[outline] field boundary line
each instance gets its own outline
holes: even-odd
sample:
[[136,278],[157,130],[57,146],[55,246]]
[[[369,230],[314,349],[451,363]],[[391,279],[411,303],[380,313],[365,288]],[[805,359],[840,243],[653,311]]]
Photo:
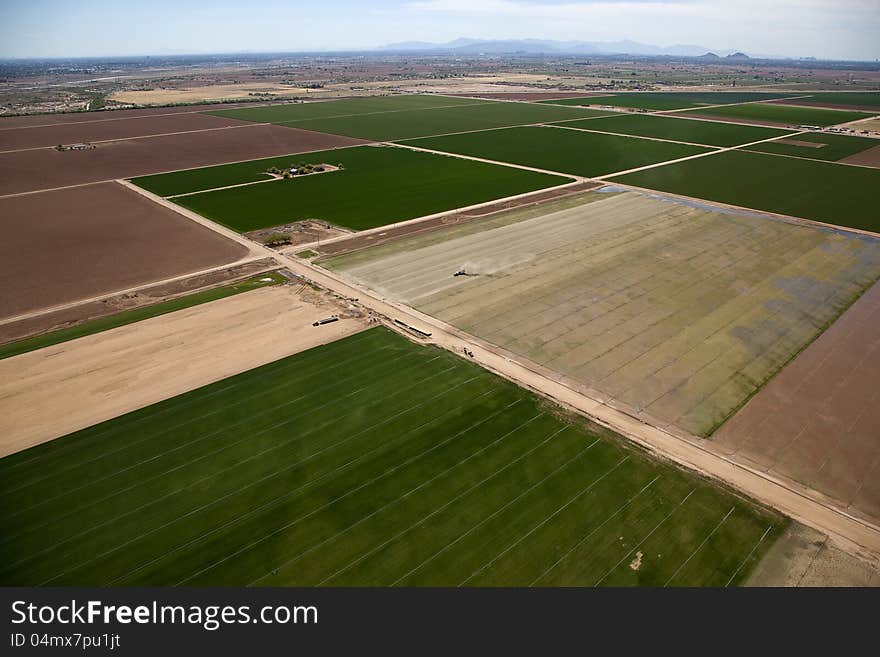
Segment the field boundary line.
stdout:
[[411,137],[402,137],[394,139],[382,140],[375,140],[375,143],[390,144],[400,144],[406,142],[443,137],[512,129],[517,128],[540,127],[555,124],[598,119],[612,117],[614,114],[601,114],[596,116],[592,116],[576,117],[568,119],[562,119],[551,121],[543,121],[505,125],[456,131]]
[[659,523],[652,528],[650,532],[646,535],[632,548],[608,571],[598,580],[592,586],[597,587],[613,572],[622,564],[642,545],[683,506],[696,490],[694,487]]
[[212,563],[196,572],[179,581],[178,586],[244,552],[273,536],[314,515],[350,495],[384,478],[450,442],[511,408],[523,400],[519,399],[505,407],[491,414],[442,441],[433,445],[424,451],[405,460],[395,465],[379,475],[340,495],[291,522],[276,528],[269,533],[265,535],[217,561]]
[[664,588],[668,587],[669,584],[690,561],[706,544],[731,515],[734,511],[736,507],[733,505],[727,513],[709,533],[700,544],[676,570],[667,580],[664,584]]
[[56,187],[39,189],[20,192],[16,192],[0,195],[0,199],[11,198],[47,192],[57,191],[108,183],[115,182],[117,179],[106,179],[102,180],[99,180]]
[[189,192],[167,196],[163,197],[169,200],[173,200],[179,198],[191,196],[199,194],[219,191],[241,187],[249,186],[271,182],[277,182],[283,180],[282,178],[271,177],[266,179],[241,183],[214,188]]
[[485,158],[419,147],[408,144],[393,142],[384,142],[384,145],[394,147],[429,153],[437,155],[446,156],[480,162],[488,164],[499,165],[549,175],[572,178],[575,178],[577,182],[587,182],[594,179],[574,174],[545,169]]
[[[623,114],[647,115],[660,115],[677,112],[695,111],[704,107],[691,107],[662,110],[656,109],[597,104],[579,105],[562,104],[555,101],[564,99],[554,99],[545,101],[525,101],[545,105],[571,107],[581,107],[596,110],[601,108],[605,111],[609,108],[616,108],[612,111]],[[654,94],[673,93],[684,94],[701,92],[673,91],[608,91],[608,93],[600,96],[583,96],[582,98],[599,98],[618,97],[633,94]],[[723,107],[756,103],[769,103],[768,98],[759,100],[745,101],[708,105],[704,106],[708,108]],[[793,97],[778,98],[773,100],[786,100],[810,96],[795,96]],[[747,93],[762,93],[760,92],[743,92]],[[709,92],[713,93],[727,93],[725,92]],[[643,109],[647,111],[638,111]]]
[[549,124],[543,124],[542,127],[546,127],[571,130],[613,136],[626,137],[666,143],[672,143],[690,146],[696,146],[709,149],[714,149],[725,148],[722,146],[713,145],[662,138],[640,135],[598,130],[558,124]]
[[[549,472],[544,477],[516,495],[466,531],[442,547],[409,571],[403,574],[389,585],[393,587],[416,572],[481,527],[503,512],[532,491],[569,466],[574,461],[580,458],[601,440],[597,437],[593,442],[583,448],[576,454]],[[487,478],[481,481],[479,485],[496,476],[501,472],[528,455],[532,453],[541,446],[566,429],[571,428],[570,425],[565,425],[539,444]]]
[[[658,110],[651,113],[658,114],[670,114],[679,112],[696,111],[704,109],[711,109],[721,107],[726,107],[753,104],[767,104],[769,99],[761,99],[759,100],[745,101],[730,103],[715,104],[702,106],[694,108],[682,108],[666,110]],[[791,100],[801,98],[812,97],[809,95],[799,95],[782,98],[772,99],[769,100]]]
[[[741,148],[745,152],[763,155],[767,155],[792,159],[836,165],[862,168],[871,169],[876,171],[880,171],[880,166],[875,166],[845,162],[841,160],[825,160],[781,153],[774,153],[749,149],[751,148]],[[864,151],[862,151],[852,155],[857,155]],[[880,139],[877,145],[880,146]]]
[[464,586],[472,579],[494,565],[501,558],[519,545],[536,531],[545,525],[605,478],[630,459],[631,455],[628,454],[619,461],[607,471],[592,481],[587,486],[583,488],[561,506],[516,540],[457,585],[459,588]]
[[[539,412],[513,429],[495,439],[464,459],[448,467],[397,498],[389,502],[329,537],[310,547],[296,556],[279,564],[276,568],[261,576],[249,582],[247,586],[251,586],[263,579],[268,575],[297,561],[307,554],[347,532],[369,519],[377,515],[387,508],[398,503],[415,492],[435,481],[451,471],[492,447],[537,419],[547,414],[543,412]],[[359,556],[318,583],[317,587],[322,585],[394,541],[435,515],[495,475],[496,472],[468,488],[405,529]],[[563,427],[527,452],[514,459],[515,462],[530,453],[562,431]],[[512,464],[512,462],[504,466],[500,471]]]
[[[694,121],[699,121],[718,124],[724,124],[747,127],[756,127],[768,129],[785,130],[791,132],[796,132],[797,128],[788,127],[791,124],[773,123],[761,123],[754,121],[750,123],[741,121],[737,121],[734,117],[718,117],[694,115],[690,115],[667,113],[658,116],[670,118]],[[696,111],[693,107],[688,111]]]
[[[262,125],[268,125],[270,124],[250,123],[249,124],[217,127],[164,133],[160,133],[149,135],[138,135],[127,137],[123,137],[88,141],[87,144],[101,144],[161,137],[181,135],[233,129],[250,128]],[[0,151],[0,155],[39,150],[53,150],[57,147],[51,144],[46,146],[30,147]]]
[[731,583],[739,573],[742,568],[748,561],[772,529],[774,525],[770,524],[746,556],[727,581],[724,588],[729,587]]
[[781,135],[731,147],[721,147],[715,150],[675,159],[616,172],[599,175],[595,178],[611,178],[629,174],[659,167],[723,153],[781,139],[785,139],[795,137],[809,132],[804,130],[787,135]]

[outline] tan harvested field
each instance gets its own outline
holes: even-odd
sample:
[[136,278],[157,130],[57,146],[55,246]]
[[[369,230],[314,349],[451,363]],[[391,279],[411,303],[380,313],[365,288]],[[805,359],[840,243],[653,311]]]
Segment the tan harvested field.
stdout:
[[880,284],[876,284],[835,323],[793,361],[716,433],[713,443],[721,452],[762,471],[792,480],[819,492],[850,512],[880,524],[880,349]]
[[234,262],[248,255],[248,249],[114,182],[29,195],[0,198],[0,225],[3,235],[0,245],[0,288],[4,292],[0,306],[0,318],[7,317]]
[[[671,424],[698,435],[709,434],[880,276],[880,241],[741,213],[712,211],[633,192],[612,194],[587,193],[587,203],[566,199],[450,229],[444,240],[438,231],[327,260],[326,265],[355,281],[588,386],[660,424]],[[476,275],[453,277],[459,268]]]
[[84,142],[86,143],[192,131],[245,126],[250,124],[238,120],[197,113],[181,113],[168,115],[135,117],[122,120],[110,120],[62,124],[50,126],[37,126],[6,130],[0,130],[0,152],[21,149],[48,147]]
[[359,319],[344,319],[321,327],[313,327],[311,322],[340,310],[311,291],[303,293],[301,286],[286,285],[259,289],[10,358],[0,361],[0,453],[1,457],[298,352],[362,330],[367,325]]
[[843,163],[874,167],[880,168],[880,143],[878,145],[838,161]]
[[224,84],[195,86],[190,88],[137,90],[115,92],[108,98],[113,101],[143,105],[175,103],[193,103],[207,101],[217,101],[244,98],[253,93],[270,93],[274,96],[282,97],[289,96],[300,96],[309,93],[309,89],[287,85],[268,83],[243,83],[239,84]]
[[158,173],[166,171],[363,144],[363,140],[274,125],[251,124],[246,127],[124,140],[100,144],[95,149],[59,152],[54,149],[42,149],[0,154],[0,196],[10,194]]

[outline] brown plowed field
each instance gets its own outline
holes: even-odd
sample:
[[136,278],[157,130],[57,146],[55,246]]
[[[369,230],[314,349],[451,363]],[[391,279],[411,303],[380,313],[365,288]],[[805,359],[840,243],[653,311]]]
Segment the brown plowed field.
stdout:
[[121,312],[157,304],[172,299],[234,282],[277,267],[277,263],[271,258],[264,258],[183,278],[144,287],[132,292],[126,292],[104,297],[18,320],[0,324],[0,345],[48,332],[71,327]]
[[874,167],[880,168],[880,143],[879,145],[843,159],[843,160],[838,161],[847,164],[851,164]]
[[0,195],[4,195],[158,173],[173,170],[362,144],[363,140],[273,125],[252,124],[247,127],[125,140],[100,144],[93,150],[59,152],[52,148],[0,154]]
[[77,112],[0,117],[0,131],[11,129],[26,128],[35,126],[120,120],[150,116],[193,113],[203,111],[244,107],[259,106],[267,103],[213,103],[215,104],[188,105],[165,107],[154,107],[126,110],[113,110],[90,112]]
[[112,183],[0,199],[0,228],[4,237],[0,242],[0,317],[8,317],[233,262],[248,254],[246,248],[116,183]]
[[880,378],[880,284],[875,284],[836,322],[784,369],[715,434],[711,442],[720,450],[737,460],[767,472],[794,480],[819,492],[854,512],[880,523],[880,388],[876,385]]
[[62,124],[51,126],[41,126],[0,131],[0,151],[45,147],[52,147],[59,144],[66,145],[79,142],[95,142],[209,129],[250,125],[245,121],[196,113],[187,113],[161,116],[149,116],[119,120]]

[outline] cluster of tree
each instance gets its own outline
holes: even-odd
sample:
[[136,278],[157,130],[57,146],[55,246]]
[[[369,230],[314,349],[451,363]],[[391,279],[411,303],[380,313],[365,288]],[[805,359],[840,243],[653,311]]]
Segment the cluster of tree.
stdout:
[[265,246],[276,247],[286,245],[291,243],[292,239],[289,233],[276,232],[269,235],[264,241]]
[[[293,177],[323,172],[326,170],[325,166],[320,164],[311,164],[307,163],[305,164],[291,165],[290,167],[283,169],[273,166],[267,169],[267,173],[288,179]],[[343,165],[339,165],[340,170]]]

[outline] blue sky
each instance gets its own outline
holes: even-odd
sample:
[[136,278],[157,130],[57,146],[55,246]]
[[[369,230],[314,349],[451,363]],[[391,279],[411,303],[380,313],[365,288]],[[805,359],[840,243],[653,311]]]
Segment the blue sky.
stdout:
[[753,53],[869,60],[880,58],[880,0],[347,0],[141,0],[0,0],[0,57],[53,57],[250,51],[290,51],[369,48],[392,42],[413,40],[444,41],[463,36],[488,39],[529,38],[599,41],[633,40],[658,45],[697,44],[719,49],[738,49]]

